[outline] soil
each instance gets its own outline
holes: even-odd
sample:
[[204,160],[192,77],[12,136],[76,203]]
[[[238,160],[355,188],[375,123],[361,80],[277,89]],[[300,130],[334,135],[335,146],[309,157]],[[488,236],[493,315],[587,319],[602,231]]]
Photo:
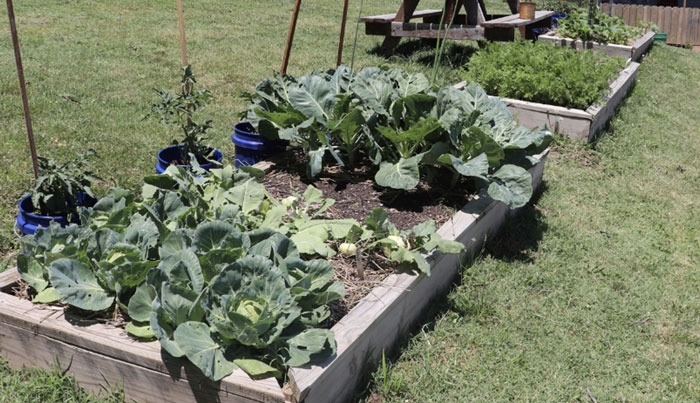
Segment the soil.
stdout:
[[[324,214],[324,218],[333,219],[351,218],[363,222],[369,212],[376,207],[382,207],[387,210],[391,222],[401,230],[406,230],[415,225],[430,219],[434,220],[438,228],[443,224],[471,199],[475,193],[475,186],[463,177],[455,186],[450,186],[451,173],[445,170],[431,186],[422,180],[417,188],[409,191],[401,191],[379,188],[374,181],[375,170],[361,169],[350,172],[337,167],[324,167],[324,171],[312,181],[307,178],[303,153],[296,152],[282,159],[277,159],[271,171],[267,173],[263,182],[270,193],[278,199],[293,195],[301,195],[310,184],[323,192],[324,197],[332,198],[336,201]],[[377,285],[391,274],[396,272],[396,265],[379,253],[370,252],[362,255],[359,260],[354,257],[344,257],[339,255],[330,259],[336,270],[335,280],[343,282],[346,292],[344,299],[331,304],[332,316],[327,324],[329,327],[340,319]],[[372,165],[368,162],[359,165],[365,167]]]

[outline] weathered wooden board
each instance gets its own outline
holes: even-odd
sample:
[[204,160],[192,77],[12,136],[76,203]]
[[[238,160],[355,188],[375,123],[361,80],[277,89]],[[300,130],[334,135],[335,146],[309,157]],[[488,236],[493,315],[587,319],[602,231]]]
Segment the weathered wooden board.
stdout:
[[640,66],[638,63],[630,63],[621,73],[619,77],[611,84],[611,92],[604,97],[603,103],[594,105],[590,107],[586,110],[593,118],[589,132],[588,142],[590,142],[594,140],[597,133],[603,129],[613,116],[617,108],[634,84],[638,70]]
[[535,12],[535,17],[532,19],[521,19],[518,14],[508,16],[483,22],[479,25],[486,28],[494,27],[497,28],[507,28],[518,27],[532,24],[552,17],[556,13],[553,11],[539,10]]
[[476,26],[464,25],[454,25],[447,31],[447,25],[440,26],[440,24],[426,23],[413,23],[391,22],[391,36],[396,37],[407,37],[430,38],[434,39],[438,37],[456,40],[479,40],[484,39],[484,28]]
[[561,38],[552,33],[543,34],[538,37],[538,40],[555,44],[559,46],[573,48],[578,50],[591,49],[605,52],[607,54],[614,57],[621,57],[633,61],[638,61],[641,57],[649,48],[653,42],[654,32],[648,32],[640,38],[635,41],[631,46],[610,44],[605,44],[594,42],[584,42],[580,40],[575,40],[568,38]]
[[[126,397],[148,402],[192,402],[207,401],[234,402],[282,402],[286,399],[275,379],[254,381],[240,369],[218,383],[208,381],[188,361],[164,356],[158,342],[139,342],[132,339],[121,329],[97,323],[84,323],[75,318],[65,316],[63,309],[39,306],[6,293],[0,293],[0,354],[6,356],[11,366],[33,365],[48,368],[55,364],[65,369],[69,366],[81,386],[99,393],[105,383],[123,386]],[[9,279],[13,270],[2,274]]]
[[[505,220],[512,212],[502,203],[491,200],[483,193],[479,198],[467,204],[449,221],[438,230],[445,239],[459,240],[468,247],[463,255],[440,255],[431,257],[431,275],[395,274],[388,277],[332,328],[338,343],[338,354],[322,364],[303,368],[291,368],[288,374],[293,400],[307,403],[326,402],[341,402],[347,400],[355,389],[365,367],[376,360],[384,350],[390,349],[395,342],[415,321],[435,296],[443,292],[452,282],[463,262],[479,253],[486,239],[495,235]],[[541,155],[540,161],[531,171],[535,187],[541,183],[546,156],[546,152]]]
[[[591,142],[613,116],[617,107],[633,85],[640,63],[630,62],[610,86],[611,90],[604,98],[604,103],[597,105],[593,105],[585,110],[569,108],[508,98],[498,98],[507,105],[508,109],[518,120],[521,125],[532,128],[545,125],[551,130],[561,133],[572,139],[584,140]],[[463,82],[454,86],[459,88],[467,84]]]
[[[396,16],[396,13],[389,13],[391,14],[386,14],[371,16],[360,17],[360,22],[390,22],[394,20]],[[442,10],[438,9],[433,9],[431,10],[417,10],[412,13],[412,18],[422,18],[438,16],[442,15]]]

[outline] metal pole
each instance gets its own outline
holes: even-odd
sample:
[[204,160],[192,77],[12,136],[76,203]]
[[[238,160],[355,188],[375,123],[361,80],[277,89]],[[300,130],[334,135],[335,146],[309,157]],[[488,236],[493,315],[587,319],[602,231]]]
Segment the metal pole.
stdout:
[[349,0],[344,0],[344,4],[343,9],[340,34],[338,49],[337,58],[337,66],[340,66],[342,62],[343,44],[344,44],[345,28],[346,24]]
[[26,127],[33,167],[35,179],[38,178],[38,165],[32,125],[23,71],[17,31],[16,26],[12,0],[6,0],[7,7],[10,24],[11,36],[13,44],[18,77],[22,99]]
[[188,64],[186,46],[185,26],[184,19],[183,4],[182,0],[177,0],[178,23],[179,27],[180,38],[181,58],[183,67],[186,67]]
[[295,0],[295,3],[293,11],[292,18],[290,24],[290,29],[288,35],[286,46],[284,53],[283,58],[281,69],[281,74],[286,74],[289,58],[293,41],[298,16],[301,4],[301,0]]

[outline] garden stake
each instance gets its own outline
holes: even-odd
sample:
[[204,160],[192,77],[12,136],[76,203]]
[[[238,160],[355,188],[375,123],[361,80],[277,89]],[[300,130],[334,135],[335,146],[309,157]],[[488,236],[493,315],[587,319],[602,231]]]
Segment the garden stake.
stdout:
[[286,74],[292,44],[296,27],[296,24],[301,4],[301,0],[295,0],[295,4],[294,7],[287,40],[281,68],[281,73]]
[[181,58],[183,67],[186,67],[188,64],[186,48],[186,42],[185,29],[184,18],[183,5],[182,0],[177,0],[178,21],[180,38]]
[[348,8],[349,0],[344,0],[344,4],[343,8],[341,25],[338,49],[337,60],[337,66],[340,66],[342,62],[343,45],[344,43],[345,29],[347,17]]
[[363,3],[364,0],[360,0],[360,8],[358,18],[356,22],[356,27],[355,31],[353,47],[351,60],[350,69],[351,73],[353,71],[355,55],[356,48],[357,44],[358,36],[360,21],[362,15]]
[[37,157],[29,108],[27,95],[24,77],[20,51],[13,7],[12,0],[6,0],[11,33],[15,57],[17,72],[22,100],[26,127],[33,167],[35,179],[38,178],[38,166]]

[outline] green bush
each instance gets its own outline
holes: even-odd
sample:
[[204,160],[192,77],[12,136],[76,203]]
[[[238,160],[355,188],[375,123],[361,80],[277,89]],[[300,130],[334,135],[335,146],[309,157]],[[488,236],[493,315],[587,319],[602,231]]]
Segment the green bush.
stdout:
[[491,95],[574,108],[585,109],[602,97],[609,87],[609,83],[625,65],[622,59],[608,57],[601,53],[589,51],[581,52],[570,49],[557,47],[551,45],[522,41],[511,43],[491,43],[488,48],[477,53],[470,59],[464,72],[464,78],[468,81],[473,81],[479,84]]

